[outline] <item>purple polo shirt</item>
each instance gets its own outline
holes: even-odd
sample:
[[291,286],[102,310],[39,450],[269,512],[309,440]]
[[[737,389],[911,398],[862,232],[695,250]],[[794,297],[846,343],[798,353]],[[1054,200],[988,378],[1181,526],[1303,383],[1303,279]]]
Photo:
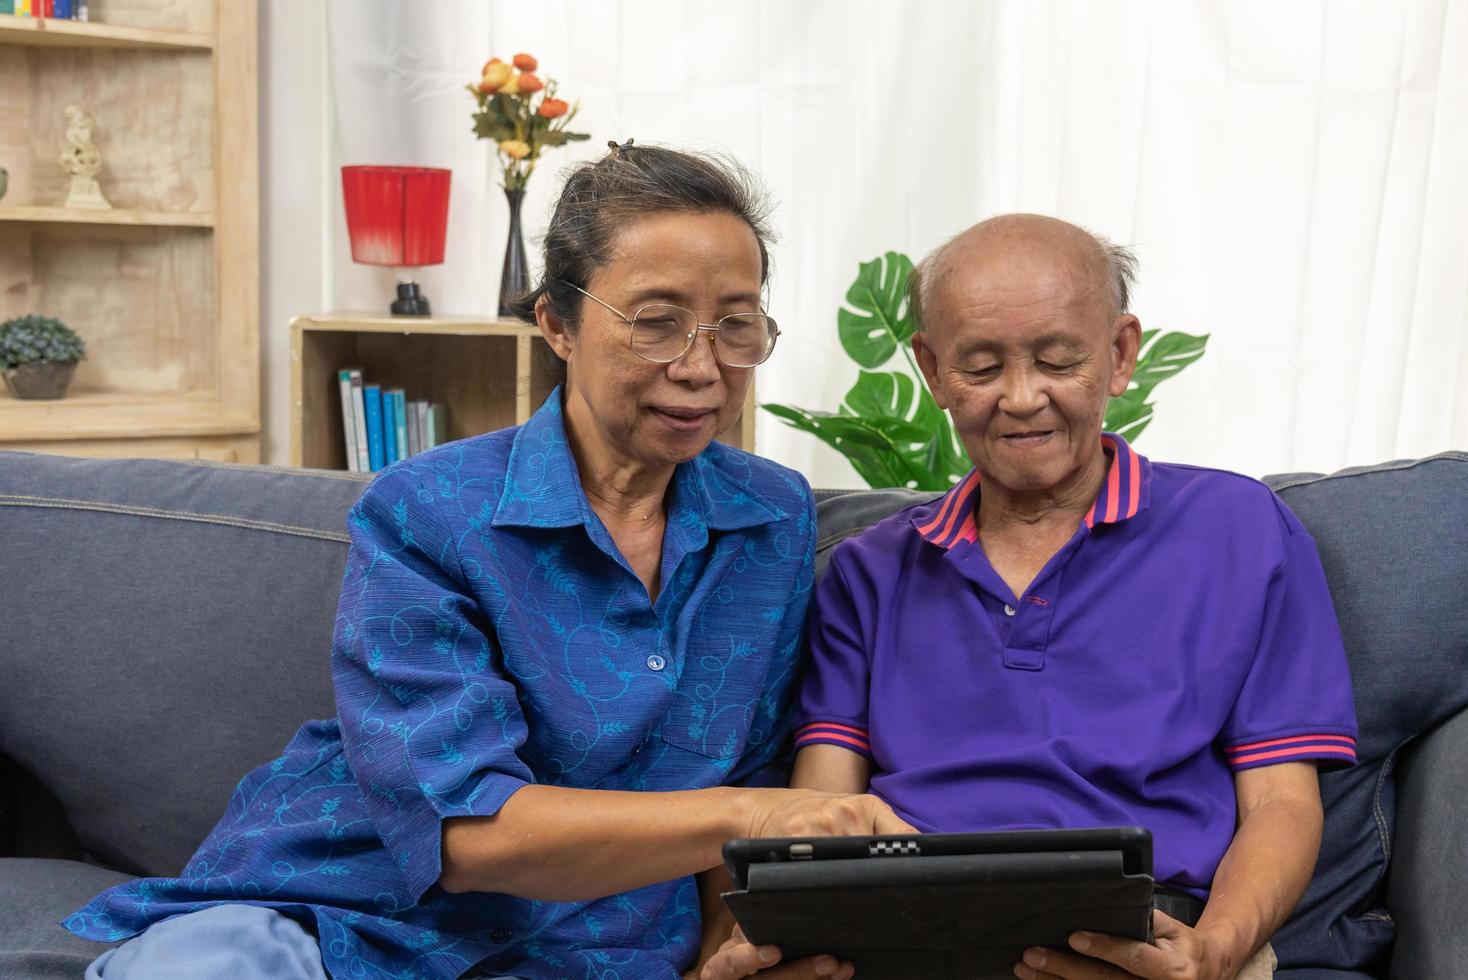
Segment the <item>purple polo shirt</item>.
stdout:
[[835,744],[870,757],[872,791],[920,830],[937,832],[1139,824],[1153,831],[1156,879],[1204,898],[1236,826],[1235,771],[1308,758],[1329,766],[1354,763],[1357,728],[1343,643],[1314,542],[1288,508],[1262,483],[1230,472],[1150,462],[1107,433],[1108,474],[1091,509],[1069,542],[1046,564],[1023,596],[1016,597],[985,558],[975,522],[980,487],[976,471],[938,500],[901,511],[837,546],[817,590],[810,623],[811,667],[803,692],[795,744]]

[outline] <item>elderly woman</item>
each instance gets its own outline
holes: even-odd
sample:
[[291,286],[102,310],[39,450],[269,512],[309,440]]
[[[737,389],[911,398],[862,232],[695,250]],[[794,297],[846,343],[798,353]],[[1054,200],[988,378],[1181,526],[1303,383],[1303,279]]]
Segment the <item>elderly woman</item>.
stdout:
[[907,830],[874,796],[770,788],[784,737],[812,568],[815,526],[811,492],[799,474],[713,441],[739,414],[754,368],[772,353],[779,330],[761,308],[768,263],[763,217],[743,171],[672,150],[627,145],[570,175],[546,236],[544,281],[524,304],[566,367],[566,382],[524,426],[446,445],[393,466],[372,484],[350,515],[351,544],[332,651],[338,717],[306,724],[277,760],[244,777],[220,823],[177,879],[136,881],[105,892],[65,923],[78,935],[101,940],[137,937],[97,959],[87,975],[109,979],[142,977],[678,977],[730,934],[718,907],[720,845],[732,836]]

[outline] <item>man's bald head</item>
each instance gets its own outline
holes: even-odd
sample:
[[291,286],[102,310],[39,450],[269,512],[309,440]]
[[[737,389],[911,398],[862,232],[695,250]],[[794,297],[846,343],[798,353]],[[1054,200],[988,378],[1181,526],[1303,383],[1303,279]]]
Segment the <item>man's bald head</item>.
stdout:
[[1065,221],[1041,215],[1017,213],[998,216],[975,225],[935,249],[915,269],[909,283],[910,310],[921,331],[932,326],[924,320],[924,310],[932,310],[932,301],[940,285],[951,277],[968,274],[982,276],[1004,260],[1028,262],[1032,274],[1052,274],[1071,278],[1078,294],[1094,296],[1103,302],[1109,320],[1127,313],[1137,263],[1134,255],[1127,249]]

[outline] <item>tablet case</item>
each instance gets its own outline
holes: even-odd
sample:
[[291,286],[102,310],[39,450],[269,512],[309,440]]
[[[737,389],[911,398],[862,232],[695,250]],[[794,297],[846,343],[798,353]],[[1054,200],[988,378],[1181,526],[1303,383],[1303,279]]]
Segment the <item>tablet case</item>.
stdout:
[[[731,842],[725,854],[739,889],[723,896],[752,943],[780,945],[786,960],[825,952],[854,963],[862,980],[929,978],[1010,978],[1026,947],[1065,948],[1069,934],[1082,929],[1142,940],[1149,939],[1154,882],[1150,873],[1150,834],[1128,828],[1078,832],[1030,832],[966,835]],[[1113,848],[1049,850],[1051,844],[1074,843],[1091,846],[1109,841]],[[867,856],[820,859],[819,851],[847,854],[864,847]],[[978,853],[915,853],[959,849]],[[1138,859],[1140,843],[1145,843],[1145,861]]]

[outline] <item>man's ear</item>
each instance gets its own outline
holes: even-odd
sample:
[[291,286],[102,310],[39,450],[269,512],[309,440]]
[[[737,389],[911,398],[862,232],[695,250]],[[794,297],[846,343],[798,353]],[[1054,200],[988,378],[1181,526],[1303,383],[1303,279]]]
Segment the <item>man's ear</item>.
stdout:
[[1111,350],[1113,366],[1108,388],[1108,392],[1111,397],[1118,397],[1124,394],[1127,390],[1136,366],[1141,340],[1141,327],[1139,319],[1133,315],[1127,314],[1116,318],[1113,324]]
[[939,408],[945,410],[949,408],[938,381],[936,355],[929,343],[928,335],[921,330],[913,334],[911,338],[912,349],[923,378]]
[[554,353],[564,361],[568,361],[574,346],[574,336],[567,324],[553,312],[547,295],[543,293],[536,299],[535,310],[536,322],[544,338]]

